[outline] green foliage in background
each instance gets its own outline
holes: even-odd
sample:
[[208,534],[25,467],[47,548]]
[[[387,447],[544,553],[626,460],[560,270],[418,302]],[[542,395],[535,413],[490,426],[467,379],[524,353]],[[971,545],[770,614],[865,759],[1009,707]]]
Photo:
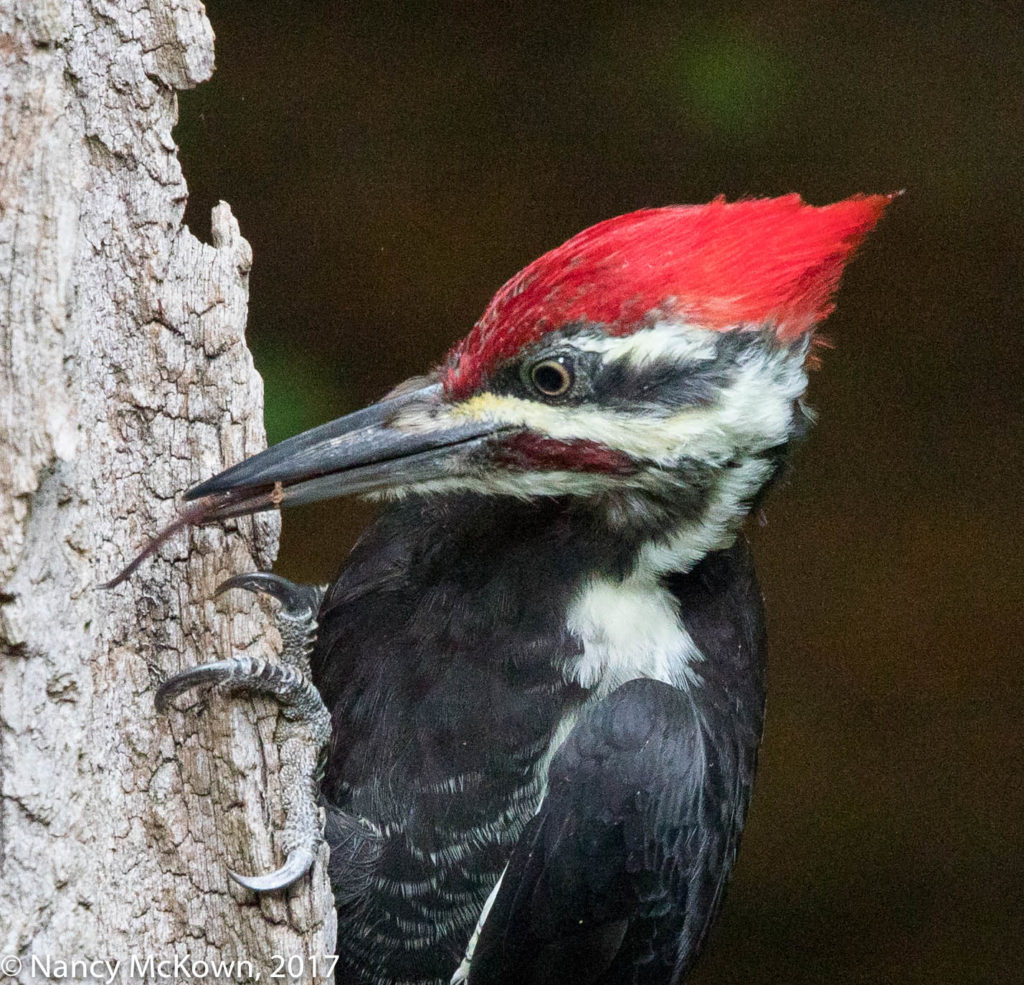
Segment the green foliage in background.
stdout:
[[264,380],[265,406],[265,421],[268,443],[272,444],[341,415],[347,408],[339,406],[339,396],[346,388],[338,378],[336,366],[329,366],[320,355],[287,343],[277,336],[264,335],[250,340],[255,363]]
[[796,82],[796,71],[792,62],[778,45],[746,30],[727,26],[721,26],[691,37],[682,37],[663,66],[663,83],[686,107],[694,122],[723,138],[748,140],[765,139],[771,135],[775,123],[785,112]]

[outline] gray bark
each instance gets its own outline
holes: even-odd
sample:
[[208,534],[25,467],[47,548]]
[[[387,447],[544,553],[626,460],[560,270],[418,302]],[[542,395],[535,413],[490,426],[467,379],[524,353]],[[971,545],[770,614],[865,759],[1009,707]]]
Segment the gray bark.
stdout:
[[[0,0],[0,725],[0,955],[22,959],[16,982],[38,981],[42,961],[101,958],[122,962],[119,980],[132,980],[130,959],[248,960],[264,980],[277,965],[272,956],[316,958],[333,952],[334,918],[322,854],[313,874],[287,893],[259,899],[228,882],[226,866],[248,873],[268,871],[281,861],[282,793],[279,780],[278,710],[267,702],[210,699],[206,715],[195,706],[162,719],[153,711],[153,688],[164,674],[235,654],[270,655],[276,639],[267,611],[239,592],[214,599],[214,587],[229,574],[270,565],[277,548],[277,516],[178,534],[127,583],[112,591],[97,591],[175,512],[180,490],[264,446],[262,386],[244,341],[250,250],[226,204],[214,209],[212,246],[201,243],[181,224],[186,193],[171,132],[177,113],[176,92],[206,80],[213,68],[213,34],[199,0]],[[253,979],[245,965],[219,980]],[[315,979],[308,961],[298,980]]]

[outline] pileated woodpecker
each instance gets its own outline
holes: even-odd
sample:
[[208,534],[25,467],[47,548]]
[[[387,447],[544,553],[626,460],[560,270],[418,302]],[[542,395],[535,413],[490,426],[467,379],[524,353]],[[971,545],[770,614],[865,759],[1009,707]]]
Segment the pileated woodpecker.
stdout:
[[[269,591],[283,602],[284,664],[238,659],[195,669],[165,683],[159,704],[190,687],[221,682],[275,695],[329,743],[320,789],[338,917],[338,983],[672,984],[690,970],[718,909],[746,815],[764,717],[764,633],[761,596],[741,527],[811,419],[802,402],[813,329],[828,314],[842,269],[892,196],[858,196],[818,209],[791,197],[644,210],[599,223],[543,256],[508,281],[439,369],[404,384],[373,406],[288,440],[191,489],[181,525],[346,494],[378,496],[387,502],[326,594],[264,573],[231,579],[228,586]],[[260,891],[284,886],[308,869],[319,833],[313,809],[293,808],[286,866],[271,876],[238,880]]]

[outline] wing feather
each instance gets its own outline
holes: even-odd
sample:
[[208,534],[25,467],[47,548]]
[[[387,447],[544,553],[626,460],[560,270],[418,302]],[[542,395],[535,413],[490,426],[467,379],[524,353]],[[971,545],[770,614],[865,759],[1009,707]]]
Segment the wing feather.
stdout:
[[692,695],[655,680],[633,680],[587,710],[551,762],[546,799],[517,844],[475,948],[469,975],[470,985],[545,985],[569,981],[583,985],[609,985],[630,982],[663,985],[678,978],[694,959],[719,900],[738,836],[736,819],[743,814],[736,802],[739,753],[718,748],[708,756],[708,735]]

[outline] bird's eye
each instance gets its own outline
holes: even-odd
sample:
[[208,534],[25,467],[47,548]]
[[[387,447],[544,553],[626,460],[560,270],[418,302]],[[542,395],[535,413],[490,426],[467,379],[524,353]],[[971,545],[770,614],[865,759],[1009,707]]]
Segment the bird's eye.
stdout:
[[554,359],[546,359],[535,364],[531,367],[529,375],[534,388],[542,395],[548,397],[559,397],[565,395],[572,386],[574,378],[572,369],[565,357]]

